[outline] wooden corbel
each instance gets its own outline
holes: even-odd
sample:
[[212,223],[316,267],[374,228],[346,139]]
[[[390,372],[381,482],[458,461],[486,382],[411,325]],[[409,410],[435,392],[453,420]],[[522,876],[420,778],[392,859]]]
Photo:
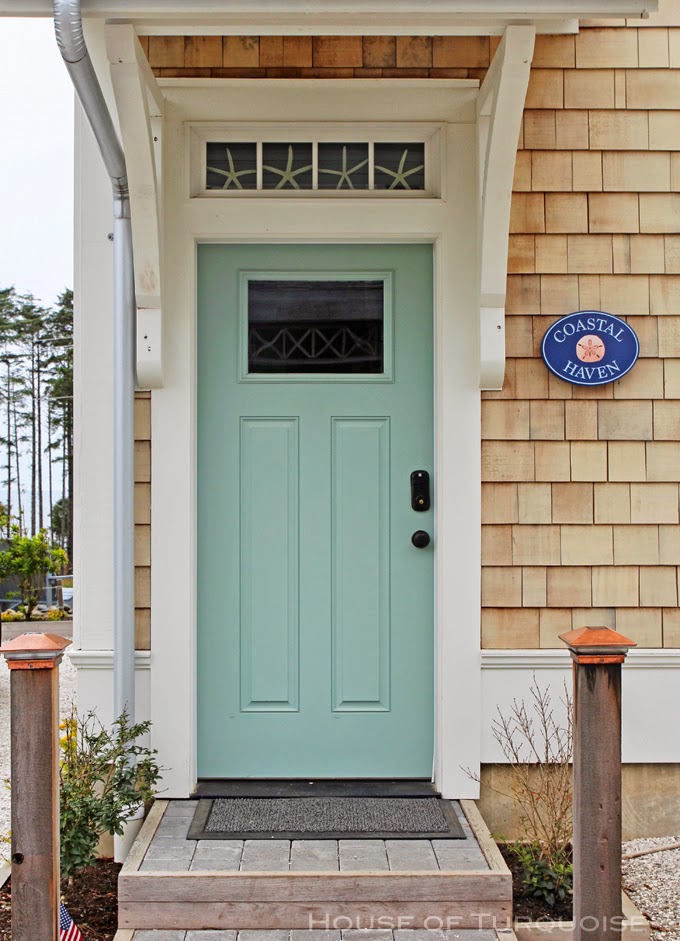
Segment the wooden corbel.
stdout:
[[506,27],[503,37],[478,94],[477,113],[479,159],[479,282],[480,364],[480,388],[485,391],[502,389],[505,367],[505,305],[510,213],[516,152],[534,48],[535,25],[511,25]]
[[132,25],[116,24],[106,26],[106,44],[129,182],[137,312],[137,381],[140,388],[158,388],[162,386],[162,292],[161,269],[161,206],[158,183],[160,172],[160,142],[163,106],[163,97]]

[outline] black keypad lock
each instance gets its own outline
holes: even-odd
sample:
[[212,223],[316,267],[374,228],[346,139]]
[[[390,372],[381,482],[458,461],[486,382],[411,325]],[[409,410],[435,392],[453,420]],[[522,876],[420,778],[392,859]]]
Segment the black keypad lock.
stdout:
[[430,494],[430,481],[429,472],[422,470],[417,470],[412,472],[410,476],[411,490],[411,504],[413,511],[422,512],[429,510],[431,505]]

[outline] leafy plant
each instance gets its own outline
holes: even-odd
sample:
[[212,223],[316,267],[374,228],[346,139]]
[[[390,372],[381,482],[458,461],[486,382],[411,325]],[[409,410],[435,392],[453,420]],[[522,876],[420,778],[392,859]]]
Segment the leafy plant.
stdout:
[[553,908],[571,896],[573,885],[573,867],[567,851],[560,857],[555,856],[550,864],[543,857],[543,848],[537,843],[524,844],[517,841],[510,847],[522,864],[523,874],[522,881],[526,894],[546,904],[549,908]]
[[61,571],[68,565],[68,558],[64,550],[53,545],[48,539],[47,530],[42,529],[36,535],[28,536],[17,522],[10,526],[11,532],[8,548],[0,553],[0,578],[14,577],[18,579],[22,608],[27,620],[31,619],[32,613],[39,600],[48,573]]
[[69,878],[93,861],[98,840],[105,832],[122,835],[125,820],[141,806],[153,798],[162,770],[155,759],[156,751],[137,743],[149,730],[151,722],[131,724],[125,711],[114,723],[111,730],[106,729],[91,711],[82,719],[74,708],[69,717],[61,723],[60,797],[61,871]]
[[21,611],[11,609],[6,610],[0,616],[1,620],[4,622],[25,621],[26,619],[25,614]]

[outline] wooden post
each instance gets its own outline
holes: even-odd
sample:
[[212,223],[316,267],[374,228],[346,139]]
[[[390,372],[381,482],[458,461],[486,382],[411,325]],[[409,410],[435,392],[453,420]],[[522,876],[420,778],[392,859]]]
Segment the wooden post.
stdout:
[[52,634],[27,633],[0,647],[11,672],[11,781],[12,941],[56,941],[58,934],[60,864],[59,853],[59,776],[58,772],[59,722],[58,665],[70,641]]
[[623,920],[621,894],[621,666],[630,647],[636,646],[634,642],[610,629],[584,627],[559,636],[570,648],[573,664],[574,704],[573,815],[574,896],[573,903],[574,941],[603,941],[621,938]]

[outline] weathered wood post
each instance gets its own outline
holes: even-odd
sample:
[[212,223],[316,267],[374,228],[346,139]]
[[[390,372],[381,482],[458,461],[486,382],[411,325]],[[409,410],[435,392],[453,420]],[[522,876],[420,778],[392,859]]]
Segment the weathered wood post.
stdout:
[[574,706],[573,832],[574,892],[573,907],[574,941],[620,939],[623,920],[621,898],[621,667],[629,648],[636,646],[634,642],[606,627],[584,627],[559,636],[569,647],[573,662]]
[[55,941],[58,937],[59,888],[59,775],[58,771],[59,723],[58,666],[70,641],[52,634],[26,633],[0,647],[10,669],[11,709],[11,813],[12,845],[11,849],[12,941]]

